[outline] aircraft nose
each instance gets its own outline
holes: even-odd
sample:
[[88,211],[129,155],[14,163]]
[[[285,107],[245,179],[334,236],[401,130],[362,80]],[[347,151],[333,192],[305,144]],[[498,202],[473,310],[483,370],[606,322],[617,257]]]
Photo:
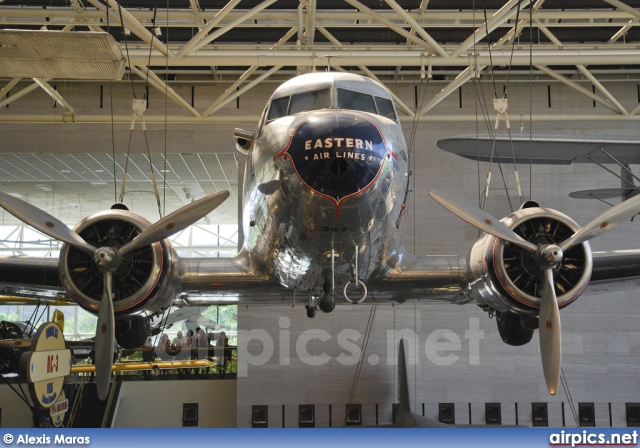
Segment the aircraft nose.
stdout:
[[346,198],[359,194],[367,189],[375,182],[386,159],[394,155],[387,146],[381,131],[375,123],[364,115],[349,111],[321,111],[308,117],[297,125],[287,147],[278,154],[276,158],[284,157],[288,158],[301,182],[315,193],[333,200],[337,204]]

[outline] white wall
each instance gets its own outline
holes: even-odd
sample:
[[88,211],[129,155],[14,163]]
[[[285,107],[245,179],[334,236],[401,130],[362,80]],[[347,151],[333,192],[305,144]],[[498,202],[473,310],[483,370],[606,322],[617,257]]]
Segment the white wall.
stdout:
[[[0,427],[8,428],[11,427],[33,427],[33,422],[32,413],[30,409],[16,394],[7,384],[0,384],[0,408],[1,412],[0,421]],[[28,397],[29,393],[25,386],[23,386]],[[18,386],[13,385],[15,389],[19,390]]]
[[127,381],[122,383],[117,408],[112,427],[183,427],[183,403],[198,403],[199,427],[236,427],[236,380],[177,380],[171,381],[155,380],[153,381]]

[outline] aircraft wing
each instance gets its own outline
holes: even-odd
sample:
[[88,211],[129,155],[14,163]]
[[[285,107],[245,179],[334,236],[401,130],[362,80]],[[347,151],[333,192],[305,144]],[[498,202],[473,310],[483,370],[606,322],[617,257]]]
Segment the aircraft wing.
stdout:
[[42,303],[60,306],[74,304],[63,288],[58,273],[58,258],[21,257],[6,257],[0,258],[0,304],[9,305],[17,304],[26,305],[36,305]]
[[[468,268],[468,258],[464,256],[425,256],[413,257],[407,254],[394,268],[369,287],[370,300],[379,301],[383,299],[396,301],[413,300],[443,301],[459,304],[473,303],[469,284],[475,281]],[[584,292],[585,296],[607,292],[636,290],[640,285],[640,249],[633,250],[593,252],[593,269],[589,283]]]
[[533,136],[512,133],[511,138],[505,134],[495,136],[495,152],[493,136],[487,134],[483,135],[463,135],[446,138],[438,141],[437,146],[444,151],[461,156],[468,159],[487,162],[492,160],[497,163],[513,163],[514,157],[516,163],[551,164],[568,165],[574,163],[596,162],[601,163],[612,163],[612,157],[623,164],[640,164],[640,140],[629,138],[577,136],[571,135],[537,135]]
[[[258,303],[268,301],[278,301],[287,300],[294,295],[267,276],[256,272],[253,268],[248,256],[243,252],[236,257],[218,258],[184,258],[179,260],[181,283],[180,293],[175,299],[175,304],[183,306],[202,306],[237,302]],[[0,257],[0,304],[30,304],[47,303],[57,305],[66,305],[74,303],[62,286],[58,268],[58,258],[47,258],[16,256]]]
[[[204,306],[217,304],[248,303],[292,304],[308,301],[307,292],[296,293],[279,285],[276,281],[254,269],[246,253],[242,252],[238,256],[226,258],[184,258],[180,260],[182,265],[182,282],[179,294],[175,297],[174,304],[180,306]],[[440,301],[461,304],[473,302],[468,286],[472,276],[469,272],[467,256],[412,256],[403,252],[397,259],[392,269],[368,286],[367,302],[379,302],[415,300]],[[60,283],[56,258],[16,257],[0,257],[0,304],[27,304],[48,303],[58,305],[74,304]],[[590,283],[584,293],[601,292],[605,283],[607,291],[623,291],[637,288],[640,284],[640,250],[593,252],[593,270]],[[338,298],[342,291],[336,291]]]

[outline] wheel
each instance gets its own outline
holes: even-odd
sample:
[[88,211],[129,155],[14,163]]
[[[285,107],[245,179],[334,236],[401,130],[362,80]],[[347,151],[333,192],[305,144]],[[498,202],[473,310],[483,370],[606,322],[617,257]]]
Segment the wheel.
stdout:
[[304,308],[306,308],[306,313],[308,318],[313,318],[315,317],[316,309],[315,307],[308,305]]
[[526,328],[522,326],[520,316],[512,313],[497,313],[496,318],[498,329],[502,340],[507,344],[513,346],[521,346],[526,344],[531,341],[534,330]]
[[320,299],[319,304],[319,306],[320,310],[326,313],[332,312],[334,310],[335,306],[335,301],[334,297],[330,294],[326,294]]
[[[14,373],[18,372],[21,355],[28,349],[15,347],[16,348],[4,348],[0,349],[0,373],[3,374]],[[23,338],[23,332],[16,324],[8,321],[0,321],[0,340],[15,339]]]

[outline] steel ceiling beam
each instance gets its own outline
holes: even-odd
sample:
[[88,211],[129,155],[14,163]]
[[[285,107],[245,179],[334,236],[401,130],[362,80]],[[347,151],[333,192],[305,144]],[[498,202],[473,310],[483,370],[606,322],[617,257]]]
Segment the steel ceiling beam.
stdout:
[[258,5],[256,7],[237,18],[228,24],[223,26],[214,32],[200,37],[196,42],[192,44],[188,51],[182,52],[181,56],[187,55],[201,48],[221,36],[241,23],[250,19],[258,13],[278,0],[266,0]]
[[456,57],[460,55],[476,44],[494,30],[512,18],[520,10],[527,6],[531,2],[528,0],[510,0],[485,23],[478,27],[474,33],[462,43],[458,46],[456,50],[451,53],[451,57]]
[[[442,101],[448,96],[469,80],[480,77],[481,72],[489,65],[493,63],[493,59],[491,56],[488,63],[482,63],[479,59],[479,53],[477,52],[468,57],[468,67],[464,69],[451,84],[443,89],[424,106],[421,109],[419,115],[423,115]],[[523,24],[524,19],[518,23],[500,39],[493,44],[494,49],[499,47],[510,40],[517,37],[518,27]],[[537,0],[532,7],[532,11],[537,11],[546,0]],[[512,48],[510,61],[508,65],[510,68],[513,64],[513,56],[514,52]],[[529,53],[529,60],[528,64],[531,64],[531,53]],[[490,49],[489,56],[493,54]],[[520,32],[522,31],[523,27],[520,27]]]
[[551,77],[574,89],[583,95],[597,102],[603,106],[608,108],[613,111],[619,113],[620,111],[613,105],[609,103],[605,100],[586,89],[584,87],[565,77],[556,73],[552,70],[545,66],[539,65],[534,66],[539,70],[543,71]]
[[316,18],[316,9],[317,7],[316,0],[301,0],[301,3],[305,5],[306,13],[307,17],[306,20],[306,24],[304,32],[304,36],[305,40],[304,44],[309,46],[313,46],[315,42]]
[[[408,65],[419,66],[425,53],[417,50],[354,50],[329,48],[323,49],[318,48],[314,50],[278,50],[200,50],[196,54],[180,58],[170,58],[170,66],[250,66],[256,64],[263,66],[283,65],[296,67],[314,65],[327,65],[329,58],[340,60],[340,65],[347,66],[365,65],[370,66]],[[594,64],[606,66],[617,65],[640,65],[640,48],[610,48],[594,49],[591,45],[588,49],[545,49],[536,51],[531,54],[529,50],[480,50],[473,54],[479,65],[529,66],[532,60],[534,65],[590,65]],[[434,67],[464,67],[469,65],[469,58],[472,53],[468,52],[454,58],[447,58],[431,55],[430,60]],[[149,50],[130,49],[130,62],[134,65],[148,64],[149,59]],[[166,61],[165,56],[152,52],[149,65],[163,67]]]
[[[626,115],[615,113],[605,114],[601,113],[585,114],[532,114],[523,113],[518,119],[525,122],[616,122],[621,121],[635,122],[640,121],[640,116],[632,112]],[[257,124],[260,119],[260,115],[221,115],[203,116],[198,117],[183,115],[145,115],[145,124],[162,124],[166,123],[179,124],[204,124],[215,123],[238,124],[244,123]],[[426,114],[418,117],[404,116],[398,117],[401,122],[409,124],[415,121],[432,123],[455,122],[472,123],[477,121],[478,116],[474,114],[455,114],[450,115],[436,114]],[[0,123],[65,123],[64,117],[60,115],[42,115],[0,114]],[[88,124],[113,123],[119,125],[130,125],[132,115],[79,115],[75,114],[74,124]]]
[[[430,47],[434,49],[435,53],[443,57],[448,57],[449,55],[426,31],[419,23],[394,0],[385,0],[386,3],[413,28],[410,29],[421,36],[424,41],[428,43]],[[414,33],[409,32],[410,36]]]
[[[0,102],[0,108],[4,107],[10,104],[36,89],[40,86],[36,82],[24,88],[17,92],[12,94]],[[50,80],[46,79],[45,82]]]
[[[113,8],[114,12],[109,14],[109,21],[115,25],[120,24],[128,29],[145,42],[166,56],[174,54],[167,48],[165,44],[158,39],[132,15],[124,8],[123,8],[114,0],[107,0],[108,4]],[[86,0],[98,9],[103,12],[103,16],[106,20],[107,12],[107,7],[101,4],[99,0]],[[124,24],[121,23],[120,18],[120,14],[121,12]]]
[[437,51],[431,45],[418,37],[408,32],[403,28],[392,21],[382,16],[356,0],[344,0],[348,3],[361,11],[365,12],[369,16],[375,20],[385,25],[392,30],[426,50],[434,53]]
[[75,112],[73,108],[59,93],[59,92],[49,85],[45,79],[33,78],[34,82],[40,87],[56,102],[63,106],[66,111],[73,113]]
[[[253,73],[259,69],[259,65],[253,65],[245,72],[229,87],[203,112],[203,115],[207,116],[223,107],[236,97],[229,98],[233,95],[239,94],[240,87]],[[274,46],[274,48],[284,43],[297,32],[297,28],[293,26]]]
[[[394,93],[390,91],[392,97],[397,107],[403,111],[406,115],[410,116],[414,116],[414,112],[398,97]],[[317,27],[320,32],[331,42],[335,45],[339,47],[343,47],[343,44],[336,39],[331,33],[323,27]],[[362,65],[357,67],[367,76],[379,82],[381,82],[375,74],[365,66]]]
[[183,47],[176,53],[176,57],[182,57],[187,54],[190,53],[193,47],[206,37],[209,32],[223,19],[230,13],[241,0],[230,0],[205,26],[201,28],[197,34]]
[[275,66],[255,79],[248,83],[236,92],[228,97],[217,105],[216,107],[207,109],[207,116],[212,114],[223,107],[243,94],[247,91],[255,87],[270,76],[275,73],[283,67],[281,66]]
[[129,68],[142,79],[150,84],[173,101],[191,113],[194,117],[198,117],[201,115],[178,94],[162,80],[145,66],[132,66]]
[[[534,14],[534,20],[538,20],[548,26],[576,26],[594,24],[605,27],[619,27],[640,14],[636,9],[621,2],[613,0],[603,0],[620,10],[600,9],[570,9],[570,3],[564,10],[541,10]],[[8,6],[0,8],[0,18],[9,16],[16,25],[68,25],[64,21],[71,22],[74,18],[83,19],[105,19],[105,10],[95,5],[93,0],[88,0],[96,9],[77,11],[72,8],[44,8],[37,6],[12,7]],[[419,8],[413,11],[407,11],[407,14],[427,28],[438,27],[476,28],[478,21],[478,11],[474,12],[471,8],[464,10],[423,10]],[[219,9],[200,10],[196,12],[188,8],[170,8],[168,12],[169,23],[166,23],[167,12],[166,8],[159,8],[163,17],[157,17],[158,23],[165,27],[196,27],[198,20],[210,21],[219,13]],[[340,26],[365,27],[379,27],[379,25],[364,23],[370,19],[367,13],[358,10],[344,9],[336,10],[316,9],[316,24]],[[256,15],[255,20],[259,23],[250,26],[264,26],[289,24],[293,25],[297,23],[297,13],[296,9],[288,10],[267,9]],[[128,13],[139,22],[152,20],[154,14],[152,8],[130,8]],[[378,10],[375,14],[388,20],[400,21],[397,11],[389,10]],[[230,13],[225,19],[232,21],[244,14],[247,10],[238,10]],[[486,14],[492,16],[498,11],[489,9]],[[503,22],[502,27],[510,26]],[[98,5],[103,6],[98,0]]]
[[22,79],[20,78],[14,78],[8,82],[1,90],[0,88],[0,98],[2,98]]
[[[554,72],[547,67],[535,66],[538,69],[546,72],[547,74],[571,87],[608,108],[624,115],[629,113],[626,110],[617,100],[589,71],[584,64],[577,64],[576,66],[580,73],[585,77],[604,95],[606,99],[602,99],[593,94],[581,86],[562,76]],[[538,26],[552,42],[560,48],[563,46],[562,42],[548,29],[543,26]]]

